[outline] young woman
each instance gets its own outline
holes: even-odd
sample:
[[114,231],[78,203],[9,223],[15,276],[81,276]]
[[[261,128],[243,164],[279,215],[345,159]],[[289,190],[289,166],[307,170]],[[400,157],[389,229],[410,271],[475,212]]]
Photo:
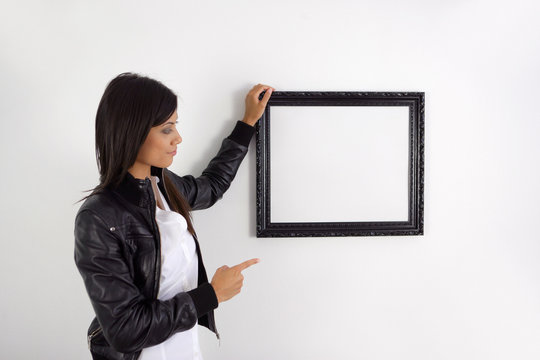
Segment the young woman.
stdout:
[[209,283],[198,242],[190,211],[211,207],[229,187],[245,155],[254,132],[254,125],[262,115],[273,90],[270,86],[259,84],[253,87],[246,96],[244,119],[237,122],[230,135],[223,140],[219,151],[199,177],[177,175],[168,169],[182,139],[175,126],[177,117],[177,96],[159,81],[132,73],[121,73],[108,84],[98,107],[96,118],[96,156],[101,181],[85,199],[75,217],[75,262],[82,277],[96,316],[88,328],[88,343],[93,359],[141,359],[145,360],[168,359],[201,359],[196,324],[207,327],[219,337],[215,324],[213,310],[240,292],[243,281],[242,270],[258,262],[254,258],[232,267],[220,266]]

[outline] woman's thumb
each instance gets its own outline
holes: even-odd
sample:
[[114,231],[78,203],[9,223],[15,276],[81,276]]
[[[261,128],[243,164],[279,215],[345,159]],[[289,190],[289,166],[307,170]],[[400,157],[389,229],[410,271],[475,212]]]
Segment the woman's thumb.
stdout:
[[262,101],[266,104],[269,99],[272,93],[272,89],[270,88],[268,89],[267,89],[263,97]]

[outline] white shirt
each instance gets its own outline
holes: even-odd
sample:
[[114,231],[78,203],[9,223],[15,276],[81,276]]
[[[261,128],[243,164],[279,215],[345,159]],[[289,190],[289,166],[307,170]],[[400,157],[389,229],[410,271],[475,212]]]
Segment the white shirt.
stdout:
[[[164,197],[157,185],[159,178],[151,175],[152,184],[156,200],[156,219],[161,237],[161,272],[158,300],[167,300],[173,297],[178,293],[188,291],[197,287],[198,273],[198,262],[194,240],[187,228],[187,222],[181,214],[171,210]],[[176,333],[162,343],[143,349],[139,358],[141,360],[203,360],[199,345],[197,323],[192,329]],[[157,206],[159,198],[165,209],[164,210]]]

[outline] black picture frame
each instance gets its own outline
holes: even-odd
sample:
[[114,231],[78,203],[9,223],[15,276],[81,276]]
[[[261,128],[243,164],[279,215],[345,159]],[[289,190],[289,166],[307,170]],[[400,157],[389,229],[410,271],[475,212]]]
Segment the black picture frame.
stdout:
[[[257,237],[306,237],[355,236],[384,236],[423,235],[424,183],[424,114],[425,92],[336,92],[274,91],[269,100],[263,115],[256,124],[256,203]],[[359,221],[297,222],[271,222],[271,191],[270,184],[271,176],[270,160],[271,154],[270,143],[271,109],[278,106],[405,106],[409,108],[408,171],[408,221]]]

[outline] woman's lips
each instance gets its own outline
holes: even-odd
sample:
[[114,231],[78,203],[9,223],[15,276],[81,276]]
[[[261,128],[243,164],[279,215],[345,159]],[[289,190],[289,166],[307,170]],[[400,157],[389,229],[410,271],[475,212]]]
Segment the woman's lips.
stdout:
[[167,153],[172,155],[174,155],[172,156],[176,155],[177,151],[176,149],[175,151]]

